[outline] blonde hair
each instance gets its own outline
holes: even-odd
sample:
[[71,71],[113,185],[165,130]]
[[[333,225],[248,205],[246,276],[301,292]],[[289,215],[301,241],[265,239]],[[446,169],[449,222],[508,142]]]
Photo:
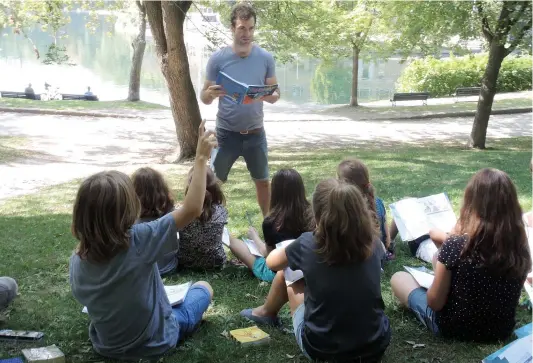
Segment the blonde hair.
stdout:
[[73,208],[72,233],[79,242],[77,253],[81,258],[100,263],[109,261],[119,253],[129,248],[129,230],[139,217],[141,206],[131,180],[126,174],[116,171],[105,171],[93,175],[84,180],[79,188]]
[[317,253],[323,256],[326,263],[330,265],[335,264],[341,264],[364,261],[372,255],[374,242],[378,239],[378,232],[364,197],[358,188],[350,184],[331,178],[318,183],[313,196],[313,209],[317,225],[315,236],[318,246]]

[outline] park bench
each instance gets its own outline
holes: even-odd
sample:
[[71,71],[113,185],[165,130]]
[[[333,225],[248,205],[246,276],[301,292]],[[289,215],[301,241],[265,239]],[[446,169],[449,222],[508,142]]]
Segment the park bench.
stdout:
[[28,94],[27,94],[24,92],[3,91],[0,91],[0,96],[3,98],[21,98],[34,99],[38,99],[40,98],[39,95],[33,94],[34,95]]
[[425,92],[420,92],[422,93],[393,93],[393,98],[389,99],[392,104],[392,106],[396,106],[396,102],[399,101],[419,100],[423,100],[423,105],[427,105],[427,100],[430,96],[429,93]]
[[455,91],[454,98],[455,96],[455,102],[458,102],[459,98],[459,97],[478,96],[480,95],[481,89],[480,87],[457,87]]
[[98,101],[98,97],[94,95],[90,95],[76,94],[62,94],[62,100],[81,100],[94,101]]

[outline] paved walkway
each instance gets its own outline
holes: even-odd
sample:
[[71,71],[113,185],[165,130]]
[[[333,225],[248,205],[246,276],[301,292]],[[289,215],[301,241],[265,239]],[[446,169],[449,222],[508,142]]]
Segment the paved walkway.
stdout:
[[[105,168],[117,168],[129,172],[142,164],[157,164],[159,168],[164,168],[164,157],[177,148],[173,121],[166,119],[155,119],[151,120],[55,116],[49,115],[30,115],[10,113],[0,113],[0,136],[26,136],[30,143],[25,147],[38,153],[30,159],[0,164],[0,173],[2,180],[0,187],[0,199],[32,192],[44,186],[53,185],[89,175]],[[313,122],[294,121],[265,123],[270,148],[291,147],[306,148],[346,146],[371,142],[382,144],[398,142],[418,143],[422,140],[450,140],[466,142],[471,128],[472,118],[446,118],[433,120],[403,121],[335,121]],[[498,138],[531,135],[531,113],[492,116],[489,125],[488,138]],[[208,122],[208,128],[214,128],[214,122]]]

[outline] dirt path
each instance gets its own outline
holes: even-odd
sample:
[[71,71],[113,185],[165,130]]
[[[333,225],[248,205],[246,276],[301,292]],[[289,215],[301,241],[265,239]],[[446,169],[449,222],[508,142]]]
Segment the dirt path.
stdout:
[[[77,117],[0,113],[0,136],[19,136],[27,138],[30,143],[25,147],[36,152],[35,157],[0,163],[0,173],[2,180],[0,187],[0,200],[14,196],[33,192],[44,186],[52,185],[83,177],[106,168],[116,168],[128,172],[143,164],[164,164],[164,157],[175,150],[176,144],[174,125],[170,119],[135,120],[131,119]],[[311,122],[297,121],[265,123],[270,147],[299,147],[304,148],[346,146],[370,142],[384,144],[395,142],[417,143],[423,140],[443,140],[466,141],[471,127],[472,118],[447,118],[404,122],[392,121],[333,121]],[[531,113],[522,114],[491,116],[488,133],[489,138],[500,138],[531,135]],[[214,128],[214,122],[210,122],[207,127]]]

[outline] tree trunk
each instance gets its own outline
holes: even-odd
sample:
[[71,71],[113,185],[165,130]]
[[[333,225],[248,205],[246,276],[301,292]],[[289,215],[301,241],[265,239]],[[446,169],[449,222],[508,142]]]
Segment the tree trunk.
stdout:
[[140,101],[140,77],[144,53],[146,45],[146,41],[145,37],[146,33],[146,10],[144,5],[140,1],[136,1],[139,12],[139,31],[137,37],[132,41],[133,52],[132,63],[130,72],[129,89],[127,101]]
[[359,57],[360,49],[356,46],[354,44],[353,48],[352,67],[352,82],[350,102],[350,106],[354,106],[354,107],[358,106],[358,75]]
[[198,134],[198,128],[201,122],[201,116],[195,91],[191,80],[188,59],[184,39],[183,26],[187,12],[193,1],[146,1],[146,7],[148,19],[156,44],[156,48],[160,59],[162,73],[166,80],[170,99],[170,103],[175,125],[178,143],[180,148],[177,162],[195,157]]
[[491,41],[488,61],[482,80],[480,97],[478,101],[476,113],[473,124],[472,130],[470,136],[468,145],[474,148],[485,149],[486,135],[489,119],[496,90],[496,84],[501,66],[502,62],[506,55],[506,51],[503,44],[496,38]]

